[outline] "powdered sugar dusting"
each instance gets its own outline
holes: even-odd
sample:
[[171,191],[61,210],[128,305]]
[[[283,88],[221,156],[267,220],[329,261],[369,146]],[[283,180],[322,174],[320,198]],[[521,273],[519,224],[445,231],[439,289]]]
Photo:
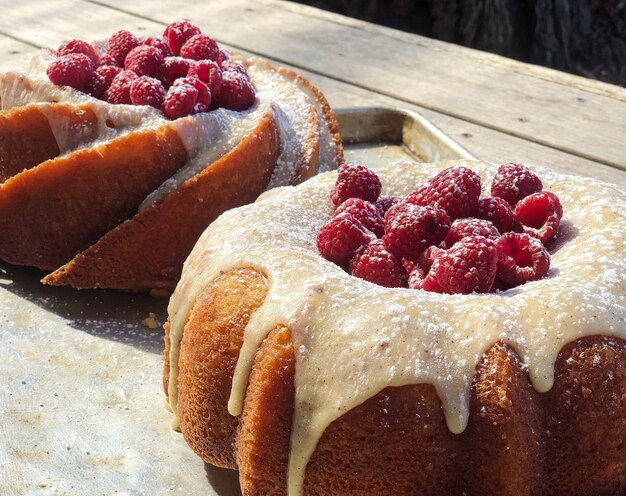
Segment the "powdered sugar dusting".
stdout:
[[[280,322],[291,327],[295,350],[307,350],[297,354],[295,414],[292,433],[289,473],[289,494],[301,494],[305,467],[323,431],[335,419],[388,386],[421,383],[433,384],[441,397],[448,425],[453,432],[461,432],[467,424],[470,387],[476,365],[485,351],[499,339],[512,344],[528,368],[533,385],[539,391],[547,391],[552,386],[554,361],[563,345],[585,335],[603,334],[626,338],[626,311],[623,303],[626,292],[626,196],[618,187],[588,179],[566,176],[544,168],[534,167],[547,189],[559,195],[564,209],[563,225],[554,243],[552,267],[546,278],[498,294],[445,295],[405,289],[387,289],[353,277],[318,255],[315,245],[317,231],[333,215],[329,195],[337,173],[322,174],[298,187],[283,188],[253,205],[227,212],[205,231],[185,265],[182,278],[170,302],[171,344],[170,400],[176,412],[176,382],[178,351],[183,328],[196,297],[220,272],[239,267],[254,267],[268,276],[269,296],[249,322],[234,379],[229,409],[235,415],[240,413],[248,375],[256,350],[266,334]],[[471,168],[481,176],[483,189],[488,187],[496,166],[487,163],[464,161],[441,164],[397,163],[377,170],[383,184],[383,196],[408,194],[415,186],[445,167],[463,165]]]

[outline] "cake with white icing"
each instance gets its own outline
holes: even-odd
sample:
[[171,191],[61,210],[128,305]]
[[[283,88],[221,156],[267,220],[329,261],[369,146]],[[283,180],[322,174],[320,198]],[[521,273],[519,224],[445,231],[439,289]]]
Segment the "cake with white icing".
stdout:
[[[320,171],[335,169],[342,159],[342,149],[335,118],[323,95],[300,75],[258,59],[247,59],[219,48],[213,60],[182,59],[180,53],[196,59],[210,56],[193,44],[195,37],[216,47],[216,43],[185,20],[169,24],[162,38],[139,39],[122,29],[108,40],[91,45],[76,39],[61,46],[57,52],[43,50],[35,56],[27,73],[8,72],[0,76],[0,260],[55,271],[44,279],[44,283],[82,288],[104,287],[135,291],[172,289],[179,277],[183,262],[203,229],[223,211],[252,201],[267,188],[298,183]],[[118,79],[137,69],[141,56],[157,53],[157,46],[168,52],[153,72],[131,74],[125,98],[112,91]],[[200,101],[200,91],[192,108],[179,110],[187,95],[180,96],[181,85],[191,95],[195,84],[213,90],[213,99]],[[220,94],[191,69],[198,63],[219,72]],[[135,97],[133,82],[140,79],[158,88],[159,103],[153,104],[150,91]],[[90,65],[86,53],[96,58],[89,82],[78,81],[76,61]],[[170,73],[182,61],[190,71],[172,82]],[[116,73],[106,88],[94,88],[95,83],[104,84],[99,69]],[[131,51],[119,63],[121,42]],[[237,100],[246,90],[248,101],[240,106]],[[143,94],[151,104],[143,104]]]
[[[542,277],[517,286],[459,295],[380,285],[352,276],[345,268],[320,256],[316,237],[332,218],[336,171],[320,175],[298,186],[277,189],[254,204],[225,212],[203,233],[184,266],[182,277],[169,303],[166,336],[164,387],[174,418],[189,445],[208,463],[239,470],[244,495],[288,494],[475,495],[591,495],[621,495],[626,483],[626,194],[616,186],[529,165],[541,179],[544,190],[559,197],[563,216],[554,238],[546,244],[551,256],[549,271]],[[439,164],[396,163],[376,170],[384,197],[405,197],[445,168],[466,167],[478,174],[484,195],[498,167],[478,160]]]

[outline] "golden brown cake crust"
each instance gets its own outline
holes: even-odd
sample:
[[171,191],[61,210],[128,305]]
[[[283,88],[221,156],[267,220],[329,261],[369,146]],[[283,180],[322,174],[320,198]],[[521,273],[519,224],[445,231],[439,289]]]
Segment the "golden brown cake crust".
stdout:
[[[273,111],[268,111],[261,119],[253,132],[239,143],[235,148],[186,182],[159,202],[145,209],[103,236],[97,243],[78,255],[70,262],[43,279],[44,283],[54,285],[70,285],[76,288],[108,287],[131,291],[143,291],[157,288],[173,289],[180,276],[182,264],[205,227],[224,211],[253,201],[265,190],[280,151],[280,138],[276,120]],[[172,243],[163,240],[177,240]]]
[[[321,438],[306,470],[305,494],[381,494],[556,495],[621,495],[626,483],[626,341],[596,335],[577,340],[562,349],[555,365],[555,386],[544,395],[533,390],[526,371],[516,353],[504,343],[496,343],[485,354],[476,371],[472,392],[469,425],[461,435],[452,434],[446,425],[441,403],[432,385],[390,386],[332,423]],[[247,319],[262,303],[267,290],[263,276],[252,268],[226,273],[209,285],[195,304],[182,339],[179,384],[179,410],[182,431],[192,448],[209,462],[232,466],[236,459],[244,495],[286,494],[287,458],[292,416],[295,361],[288,329],[279,327],[270,333],[258,351],[247,388],[242,417],[231,417],[226,409],[232,375]]]
[[95,242],[99,237],[134,214],[145,197],[183,165],[187,158],[187,152],[178,134],[168,126],[162,126],[157,129],[130,133],[95,147],[87,148],[45,162],[10,178],[0,186],[0,258],[14,264],[34,266],[43,269],[55,269]]

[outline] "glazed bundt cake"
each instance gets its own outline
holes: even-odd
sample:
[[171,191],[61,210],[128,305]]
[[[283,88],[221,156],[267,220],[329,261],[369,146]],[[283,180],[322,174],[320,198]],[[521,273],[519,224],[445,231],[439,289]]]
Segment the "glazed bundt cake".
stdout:
[[322,94],[300,75],[258,59],[246,59],[224,50],[187,21],[178,21],[167,27],[163,37],[138,38],[127,31],[118,31],[107,41],[90,44],[76,39],[64,44],[57,51],[43,50],[35,56],[27,73],[8,72],[0,76],[0,260],[54,271],[43,280],[47,284],[85,288],[104,287],[135,291],[174,289],[185,259],[201,232],[224,210],[254,201],[267,188],[298,183],[322,171],[335,169],[342,159],[342,148],[334,115]]
[[[164,389],[175,420],[190,447],[209,464],[238,469],[244,495],[292,494],[470,495],[623,495],[626,484],[626,194],[617,187],[590,179],[559,174],[543,167],[500,167],[476,160],[437,164],[396,163],[376,170],[380,183],[363,186],[340,171],[324,173],[300,185],[274,189],[255,203],[223,213],[201,236],[184,266],[182,277],[170,301],[165,343]],[[419,215],[447,213],[447,233],[454,232],[461,241],[446,237],[416,284],[404,277],[397,287],[382,287],[390,273],[381,269],[390,255],[369,256],[370,271],[354,277],[367,249],[396,250],[390,238],[392,218],[412,209],[407,203],[426,205]],[[375,205],[386,213],[384,234],[374,235],[345,210],[332,212],[357,190],[372,204],[382,189],[383,200]],[[506,187],[491,185],[514,200],[477,200],[497,175],[506,176],[508,170],[520,175]],[[350,264],[324,259],[361,235],[365,240]],[[324,243],[324,227],[339,219],[332,246]],[[465,221],[466,216],[488,217],[491,228]],[[412,274],[423,257],[404,260]],[[439,278],[444,262],[455,268]],[[454,195],[458,212],[444,202]],[[440,187],[453,174],[452,188]],[[437,220],[428,220],[431,234]]]

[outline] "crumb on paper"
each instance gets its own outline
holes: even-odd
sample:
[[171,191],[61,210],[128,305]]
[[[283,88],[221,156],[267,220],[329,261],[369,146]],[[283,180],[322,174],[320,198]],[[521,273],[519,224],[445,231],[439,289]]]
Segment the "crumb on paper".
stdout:
[[154,330],[158,328],[162,325],[161,323],[153,312],[149,312],[148,317],[143,320],[142,324],[149,329]]

